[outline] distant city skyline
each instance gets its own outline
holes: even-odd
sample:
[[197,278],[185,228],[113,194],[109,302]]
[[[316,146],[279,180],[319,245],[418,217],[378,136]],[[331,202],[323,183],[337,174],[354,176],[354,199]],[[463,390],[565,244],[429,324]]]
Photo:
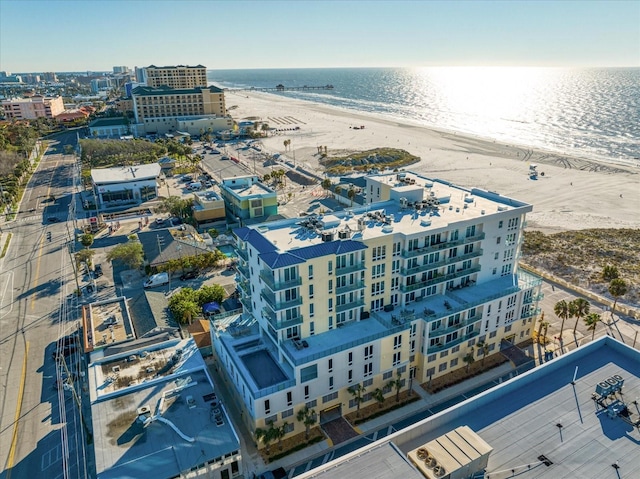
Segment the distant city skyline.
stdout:
[[299,1],[140,1],[79,1],[0,0],[0,70],[15,72],[110,71],[113,66],[143,67],[150,65],[204,64],[208,69],[374,67],[467,66],[640,67],[640,1]]

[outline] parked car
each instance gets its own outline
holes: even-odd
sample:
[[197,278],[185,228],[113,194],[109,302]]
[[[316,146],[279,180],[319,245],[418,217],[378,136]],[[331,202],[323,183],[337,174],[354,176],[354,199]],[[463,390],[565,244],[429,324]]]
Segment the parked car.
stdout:
[[155,221],[156,224],[159,225],[163,225],[165,223],[165,219],[163,218],[157,218]]
[[60,222],[59,218],[55,217],[48,217],[47,221],[50,223],[56,223]]
[[183,281],[196,278],[199,274],[198,271],[190,271],[186,272],[180,276],[180,280]]
[[96,278],[102,276],[103,274],[103,272],[101,264],[96,264],[94,267],[94,273]]
[[190,190],[198,190],[202,188],[202,183],[198,181],[194,182],[192,182],[187,185],[187,188]]

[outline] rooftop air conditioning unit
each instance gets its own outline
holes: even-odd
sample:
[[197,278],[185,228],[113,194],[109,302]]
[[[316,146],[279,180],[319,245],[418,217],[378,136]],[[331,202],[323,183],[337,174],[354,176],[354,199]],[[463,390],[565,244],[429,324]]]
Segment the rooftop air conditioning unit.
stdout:
[[151,409],[149,406],[145,405],[138,408],[137,407],[137,412],[138,416],[142,415],[149,414],[151,413]]

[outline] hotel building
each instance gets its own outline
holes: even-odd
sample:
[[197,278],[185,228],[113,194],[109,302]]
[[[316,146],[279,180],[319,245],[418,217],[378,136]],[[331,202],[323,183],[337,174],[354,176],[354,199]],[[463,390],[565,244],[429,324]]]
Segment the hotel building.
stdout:
[[162,134],[176,131],[180,128],[189,128],[191,122],[199,130],[188,133],[195,134],[202,128],[210,128],[214,131],[229,129],[233,126],[232,118],[226,116],[225,98],[223,90],[213,86],[209,87],[198,87],[186,89],[175,89],[165,86],[156,88],[139,86],[132,91],[133,108],[135,119],[135,129],[138,135],[154,133],[155,134]]
[[34,119],[42,117],[49,118],[53,118],[60,114],[65,110],[62,97],[45,97],[37,95],[30,98],[10,99],[1,101],[7,119],[12,120],[17,120]]
[[201,65],[193,66],[168,66],[158,67],[153,64],[145,68],[146,76],[146,82],[149,87],[155,87],[166,86],[176,89],[184,89],[207,86],[206,67]]
[[362,406],[372,404],[374,391],[380,387],[386,396],[396,393],[388,383],[399,380],[405,390],[408,384],[420,384],[465,366],[465,355],[479,358],[530,338],[541,293],[541,280],[517,268],[526,214],[532,210],[531,205],[484,190],[462,188],[443,181],[403,172],[368,176],[365,187],[372,204],[326,215],[277,221],[237,229],[238,279],[243,314],[213,323],[212,337],[217,360],[235,388],[236,400],[244,409],[244,419],[249,429],[286,425],[287,433],[304,432],[304,426],[294,416],[305,406],[319,414],[320,422],[355,411],[360,403],[353,388],[362,387]]

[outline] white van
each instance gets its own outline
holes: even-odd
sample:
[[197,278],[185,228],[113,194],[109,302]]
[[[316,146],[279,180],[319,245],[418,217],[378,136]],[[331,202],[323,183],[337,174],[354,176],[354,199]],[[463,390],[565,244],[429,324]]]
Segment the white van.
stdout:
[[200,190],[202,187],[202,183],[198,181],[199,182],[193,182],[188,184],[187,187],[188,189],[193,190]]
[[169,277],[167,272],[155,274],[150,276],[148,280],[144,282],[143,287],[146,289],[168,284],[169,282]]

